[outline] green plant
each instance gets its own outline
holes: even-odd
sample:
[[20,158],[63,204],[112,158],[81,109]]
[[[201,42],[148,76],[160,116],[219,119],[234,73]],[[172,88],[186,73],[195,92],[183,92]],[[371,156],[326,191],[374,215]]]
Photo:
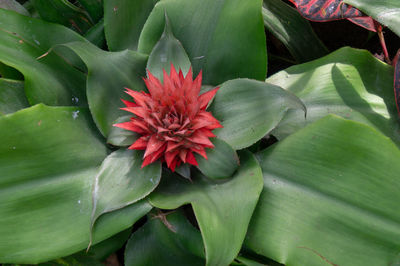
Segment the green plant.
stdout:
[[[125,265],[250,265],[283,263],[289,265],[394,265],[400,261],[400,174],[399,127],[393,88],[399,89],[400,64],[393,66],[379,60],[365,50],[344,47],[327,55],[328,50],[313,32],[309,24],[295,10],[280,0],[263,1],[167,0],[158,1],[98,0],[63,1],[8,1],[0,1],[0,238],[0,262],[96,265],[123,246]],[[143,162],[144,151],[128,149],[140,137],[132,126],[113,127],[138,119],[135,126],[145,121],[147,133],[154,129],[146,118],[149,112],[132,115],[123,110],[124,103],[131,107],[143,106],[139,93],[125,93],[125,89],[148,93],[145,82],[157,83],[149,73],[164,82],[174,75],[171,65],[182,71],[182,76],[202,73],[202,84],[192,86],[203,99],[199,107],[208,118],[192,124],[208,128],[201,139],[186,135],[176,143],[202,144],[208,157],[186,155],[200,149],[195,147],[176,154],[177,169],[154,155],[156,151],[170,152],[158,142],[150,164]],[[400,7],[395,0],[378,3],[367,0],[348,0],[351,5],[398,33]],[[267,77],[267,56],[264,25],[288,47],[296,64]],[[197,105],[183,101],[192,110]],[[172,97],[178,103],[182,94]],[[134,147],[144,149],[143,143]]]

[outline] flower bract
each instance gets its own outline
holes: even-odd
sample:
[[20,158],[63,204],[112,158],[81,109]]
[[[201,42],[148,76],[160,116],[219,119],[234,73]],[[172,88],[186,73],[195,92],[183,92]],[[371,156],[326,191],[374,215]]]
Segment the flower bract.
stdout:
[[210,101],[219,89],[218,87],[200,95],[202,76],[202,72],[193,80],[193,74],[191,68],[185,77],[180,69],[178,74],[176,70],[172,64],[169,76],[164,69],[162,83],[148,71],[148,78],[143,79],[148,89],[149,93],[136,91],[126,88],[126,93],[130,95],[134,101],[130,101],[122,100],[126,106],[123,110],[130,112],[135,115],[127,122],[121,123],[113,125],[124,129],[136,132],[141,135],[128,149],[145,150],[142,166],[143,167],[158,160],[165,161],[168,166],[173,172],[177,166],[183,163],[188,163],[194,165],[198,165],[194,153],[196,153],[207,159],[205,148],[213,148],[214,146],[209,138],[215,137],[211,130],[222,127],[218,120],[209,112],[206,109]]

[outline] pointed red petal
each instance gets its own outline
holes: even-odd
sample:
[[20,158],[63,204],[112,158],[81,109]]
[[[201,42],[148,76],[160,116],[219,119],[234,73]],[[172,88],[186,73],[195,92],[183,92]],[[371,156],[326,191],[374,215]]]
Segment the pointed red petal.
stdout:
[[147,146],[144,156],[144,158],[145,158],[151,154],[157,151],[162,147],[165,142],[163,141],[158,140],[156,135],[152,135],[149,140]]
[[162,96],[163,92],[163,87],[159,79],[154,76],[151,72],[147,70],[148,78],[149,79],[145,79],[145,83],[151,95],[157,99],[158,99]]
[[199,165],[198,164],[196,159],[192,152],[189,151],[187,154],[187,155],[186,159],[187,163],[191,164],[195,166]]
[[127,100],[121,99],[122,102],[128,107],[138,107],[138,105],[136,103],[128,101]]
[[214,146],[207,136],[200,130],[198,130],[194,132],[195,133],[186,139],[194,143],[204,145],[202,146],[213,148]]
[[198,99],[200,107],[201,110],[205,110],[207,106],[210,101],[215,95],[219,89],[219,87],[216,87],[216,88],[200,95]]
[[151,163],[151,159],[152,158],[148,157],[144,159],[141,167],[142,168],[146,166]]
[[168,141],[168,145],[166,151],[169,152],[173,151],[175,149],[183,144],[184,143],[180,142]]
[[173,64],[171,62],[170,71],[170,76],[176,87],[181,87],[182,84],[178,74],[176,71],[176,70]]
[[195,148],[191,148],[192,151],[197,153],[204,157],[206,159],[208,159],[206,153],[205,148],[200,146],[198,149]]
[[179,151],[175,151],[171,152],[166,152],[164,157],[168,167],[170,168],[170,167],[172,163],[176,157],[178,155]]
[[147,130],[145,130],[142,128],[138,126],[133,122],[124,122],[122,123],[114,124],[113,126],[128,130],[136,132],[140,134],[148,133],[147,132]]
[[124,110],[132,113],[139,117],[144,118],[148,117],[149,113],[149,111],[142,107],[124,107],[126,108],[121,108],[121,110]]
[[134,98],[135,102],[140,106],[144,107],[146,106],[146,102],[150,99],[151,99],[146,93],[142,93],[132,90],[125,88],[126,90],[125,92],[133,98]]
[[179,157],[182,161],[184,163],[186,162],[186,158],[188,151],[187,149],[181,149],[179,152]]
[[143,136],[141,137],[134,142],[128,149],[143,150],[145,150],[147,146],[148,142],[148,136]]

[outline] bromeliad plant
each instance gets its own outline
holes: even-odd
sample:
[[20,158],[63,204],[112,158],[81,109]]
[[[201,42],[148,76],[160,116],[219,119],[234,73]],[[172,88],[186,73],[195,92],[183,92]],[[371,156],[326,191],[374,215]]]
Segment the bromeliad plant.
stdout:
[[[255,1],[175,0],[149,1],[108,0],[100,1],[25,1],[24,7],[15,0],[0,1],[0,254],[0,263],[39,263],[49,261],[50,265],[97,265],[117,250],[124,249],[124,265],[246,265],[283,263],[289,265],[385,265],[398,263],[400,251],[400,171],[399,130],[393,88],[400,91],[400,63],[394,67],[377,59],[367,51],[345,47],[325,56],[327,50],[298,12],[280,0]],[[400,7],[396,0],[379,3],[367,0],[347,0],[354,7],[340,4],[344,11],[361,14],[347,17],[358,24],[375,19],[398,34]],[[267,60],[264,26],[280,39],[299,63],[266,78]],[[324,2],[328,8],[332,1],[291,1],[308,12],[313,4]],[[318,15],[327,11],[319,9]]]

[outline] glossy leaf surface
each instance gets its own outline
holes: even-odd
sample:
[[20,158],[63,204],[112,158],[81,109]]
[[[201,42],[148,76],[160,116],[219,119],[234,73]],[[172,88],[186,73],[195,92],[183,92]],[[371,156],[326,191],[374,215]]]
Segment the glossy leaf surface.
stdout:
[[161,37],[164,27],[164,16],[166,12],[171,22],[172,30],[175,36],[182,44],[187,53],[192,64],[195,74],[203,70],[203,84],[216,85],[228,80],[240,77],[245,77],[263,80],[266,74],[266,49],[264,29],[261,12],[261,0],[248,1],[236,0],[195,0],[191,1],[181,0],[165,0],[156,4],[144,27],[139,40],[139,51],[148,55]]
[[174,36],[169,22],[167,14],[165,16],[165,22],[166,20],[164,31],[160,39],[153,49],[149,56],[147,64],[147,70],[149,71],[156,77],[161,81],[163,80],[163,68],[169,75],[170,71],[171,63],[175,68],[179,73],[179,69],[183,71],[184,77],[188,73],[191,63],[186,52],[179,41]]
[[[148,222],[142,227],[138,231],[134,232],[129,240],[125,250],[125,266],[164,265],[172,266],[179,265],[194,265],[203,266],[205,263],[204,249],[200,232],[195,228],[190,223],[186,218],[181,211],[168,214],[157,214],[156,212],[150,213]],[[159,215],[165,215],[164,217]]]
[[141,169],[143,152],[132,150],[120,149],[110,154],[103,162],[95,178],[95,182],[93,192],[93,202],[92,227],[102,214],[120,209],[132,204],[144,198],[154,190],[160,181],[161,175],[161,162],[156,162]]
[[0,116],[3,115],[15,112],[19,110],[29,106],[28,102],[25,95],[24,88],[24,82],[20,81],[4,79],[0,78]]
[[286,46],[294,58],[300,63],[316,59],[327,54],[328,50],[314,32],[309,23],[309,22],[302,17],[297,10],[289,6],[281,0],[268,0],[263,3],[262,13],[265,27]]
[[[105,32],[108,46],[111,51],[118,51],[128,49],[137,50],[139,38],[140,34],[145,23],[157,0],[104,0]],[[149,54],[150,50],[146,53]]]
[[238,167],[240,163],[239,158],[235,150],[228,144],[222,140],[215,138],[211,140],[215,147],[211,149],[206,149],[207,159],[201,156],[196,154],[195,156],[198,163],[198,169],[206,176],[213,179],[222,179],[231,177]]
[[[107,143],[118,147],[127,147],[133,144],[140,136],[138,133],[113,126],[111,129],[107,138]],[[124,116],[119,118],[112,123],[116,124],[130,121],[131,116],[127,115],[129,116]]]
[[209,109],[212,113],[221,123],[223,128],[214,130],[214,133],[221,139],[225,141],[235,149],[239,149],[247,147],[253,144],[267,134],[278,125],[288,109],[293,108],[302,109],[304,121],[304,115],[305,107],[297,97],[277,86],[260,81],[245,79],[231,80],[223,84],[216,95]]
[[[48,105],[61,105],[65,106],[76,105],[86,105],[85,80],[85,76],[79,71],[66,62],[64,56],[62,57],[53,52],[42,58],[38,59],[37,58],[47,53],[51,47],[58,44],[73,41],[79,41],[84,39],[72,31],[62,26],[52,24],[39,20],[20,15],[12,11],[0,9],[0,61],[18,70],[24,75],[25,81],[25,89],[28,100],[31,104],[44,103]],[[49,38],[48,32],[53,32],[52,37]],[[79,103],[74,100],[79,98]]]
[[400,2],[397,0],[386,0],[382,1],[370,0],[342,0],[345,2],[357,8],[373,18],[382,24],[388,27],[395,33],[400,37]]
[[240,249],[247,229],[248,223],[255,207],[262,187],[262,175],[258,164],[253,155],[249,153],[243,153],[240,159],[241,165],[233,177],[224,182],[217,182],[210,180],[199,174],[194,177],[192,182],[174,175],[164,176],[159,187],[150,195],[150,201],[153,206],[164,209],[174,209],[185,204],[190,203],[192,206],[203,237],[206,254],[207,265],[227,265],[233,261]]
[[307,119],[302,118],[304,113],[291,109],[272,134],[281,139],[301,128],[331,113],[367,124],[376,128],[397,142],[400,140],[400,136],[398,130],[396,109],[393,98],[393,71],[392,67],[378,60],[367,51],[348,48],[343,48],[325,57],[305,64],[291,67],[270,77],[267,81],[290,91],[297,95],[307,107]]
[[[0,117],[0,199],[0,260],[4,263],[37,263],[69,255],[87,247],[89,240],[90,216],[92,208],[92,186],[98,167],[106,155],[106,150],[91,120],[87,108],[65,107],[47,107],[42,104]],[[116,212],[105,215],[99,219],[94,230],[94,243],[101,241],[128,227],[152,208],[147,202],[141,202]]]
[[97,126],[104,136],[108,136],[114,121],[127,113],[119,109],[123,107],[122,99],[128,100],[129,96],[124,92],[124,88],[140,91],[144,89],[144,83],[141,77],[145,76],[145,65],[147,60],[147,56],[131,51],[127,50],[119,52],[107,52],[100,49],[95,46],[88,43],[78,42],[64,44],[78,54],[86,64],[89,70],[87,80],[87,94],[90,111]]
[[399,254],[398,246],[400,237],[400,209],[399,205],[400,171],[400,151],[392,141],[371,127],[335,116],[329,116],[318,121],[258,154],[264,178],[264,188],[250,225],[245,244],[255,252],[287,265],[391,265]]

